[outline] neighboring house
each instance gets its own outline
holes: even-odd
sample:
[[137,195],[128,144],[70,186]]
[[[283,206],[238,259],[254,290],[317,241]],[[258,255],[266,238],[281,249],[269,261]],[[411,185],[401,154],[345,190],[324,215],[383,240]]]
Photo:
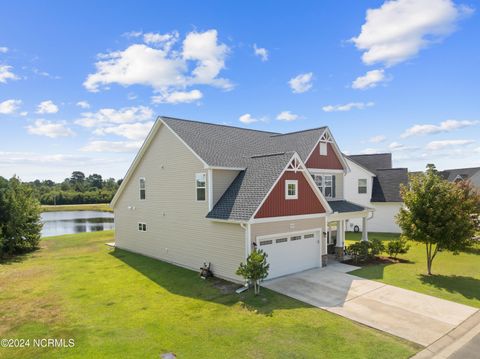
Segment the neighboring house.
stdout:
[[[376,154],[354,155],[345,156],[351,170],[345,177],[344,181],[345,185],[345,198],[350,201],[366,207],[370,207],[374,209],[367,222],[369,231],[378,232],[400,233],[401,231],[398,225],[395,221],[395,217],[399,211],[403,204],[400,194],[400,185],[408,183],[408,170],[405,168],[392,168],[392,158],[391,153]],[[347,230],[352,231],[362,230],[362,222],[357,219],[348,220],[347,226]]]
[[[267,252],[270,265],[270,278],[327,265],[327,253],[333,249],[339,257],[344,254],[345,222],[357,218],[365,222],[373,210],[345,200],[345,176],[350,170],[329,129],[325,127],[292,133],[282,134],[163,117],[159,117],[136,157],[111,204],[114,209],[116,226],[116,247],[139,253],[195,270],[210,261],[214,275],[235,281],[242,281],[235,273],[240,263],[244,261],[255,246]],[[334,247],[328,234],[334,228],[336,232],[336,242]],[[367,232],[364,225],[363,239],[367,240]]]
[[451,169],[444,170],[439,172],[440,176],[449,181],[454,182],[465,180],[470,181],[476,188],[480,189],[480,167],[472,167],[474,168]]

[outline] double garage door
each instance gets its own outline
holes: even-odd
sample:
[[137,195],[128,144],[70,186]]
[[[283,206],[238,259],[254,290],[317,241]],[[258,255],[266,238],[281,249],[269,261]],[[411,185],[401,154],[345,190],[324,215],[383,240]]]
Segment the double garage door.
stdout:
[[302,271],[308,269],[320,266],[320,241],[316,230],[309,232],[303,232],[283,234],[278,236],[258,237],[257,240],[258,248],[262,250],[268,254],[267,261],[270,265],[268,279],[286,275]]

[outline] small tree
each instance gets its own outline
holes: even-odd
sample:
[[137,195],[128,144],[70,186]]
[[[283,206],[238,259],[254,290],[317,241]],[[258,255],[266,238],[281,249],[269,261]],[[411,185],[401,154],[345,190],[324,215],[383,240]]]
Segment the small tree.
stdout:
[[268,276],[269,265],[266,260],[267,254],[260,250],[255,249],[247,258],[246,264],[241,263],[235,274],[242,276],[246,280],[253,282],[254,286],[254,292],[256,296],[260,291],[260,281],[264,279]]
[[426,173],[411,177],[409,186],[402,186],[401,193],[405,207],[401,209],[397,217],[397,221],[401,228],[403,235],[412,240],[425,244],[427,261],[427,274],[432,275],[432,263],[439,251],[446,250],[457,254],[461,250],[469,246],[472,242],[476,224],[472,216],[478,208],[477,200],[470,190],[466,190],[460,186],[442,179],[438,174],[434,165],[428,165]]
[[395,240],[389,241],[387,245],[387,251],[390,257],[396,259],[399,254],[406,254],[410,248],[410,246],[407,241],[402,235],[401,237]]

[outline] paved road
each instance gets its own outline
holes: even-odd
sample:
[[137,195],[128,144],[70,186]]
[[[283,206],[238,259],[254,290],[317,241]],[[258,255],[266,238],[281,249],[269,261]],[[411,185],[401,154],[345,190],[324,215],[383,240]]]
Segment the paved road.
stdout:
[[472,339],[468,342],[462,347],[453,353],[449,358],[454,359],[478,359],[480,356],[480,334],[478,334]]

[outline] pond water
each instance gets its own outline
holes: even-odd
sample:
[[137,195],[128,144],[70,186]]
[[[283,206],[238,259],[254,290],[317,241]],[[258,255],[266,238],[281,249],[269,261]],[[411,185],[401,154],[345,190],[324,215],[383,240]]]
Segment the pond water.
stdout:
[[114,229],[114,218],[113,213],[97,211],[61,211],[57,212],[45,212],[41,214],[41,220],[43,224],[43,228],[41,233],[42,237],[89,232],[108,230]]

